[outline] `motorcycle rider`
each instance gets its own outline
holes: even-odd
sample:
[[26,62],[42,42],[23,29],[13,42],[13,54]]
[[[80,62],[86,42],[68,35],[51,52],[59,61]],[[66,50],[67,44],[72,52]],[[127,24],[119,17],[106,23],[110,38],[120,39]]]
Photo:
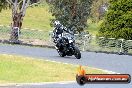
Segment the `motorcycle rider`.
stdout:
[[61,40],[60,36],[62,36],[63,30],[63,26],[60,22],[60,20],[59,22],[58,20],[54,22],[54,27],[55,27],[53,31],[54,35],[54,42],[55,42],[57,47],[60,47],[61,45],[62,38]]
[[[63,57],[67,55],[68,56],[72,56],[73,55],[78,59],[82,58],[81,57],[81,54],[79,49],[76,47],[74,43],[75,43],[74,37],[74,33],[71,32],[73,31],[69,28],[63,26],[59,21],[55,21],[54,24],[53,35],[52,39],[53,37],[53,42],[55,43],[55,47],[61,57]],[[67,33],[62,33],[65,31]]]
[[54,37],[57,38],[59,38],[59,35],[63,33],[63,26],[59,21],[55,21],[54,23],[54,27],[55,27],[53,31],[55,33]]
[[61,22],[57,20],[57,21],[54,22],[54,27],[55,27],[53,31],[54,35],[54,42],[55,42],[57,47],[61,47],[62,43],[62,38],[61,38],[63,31],[66,31],[66,28],[60,23]]

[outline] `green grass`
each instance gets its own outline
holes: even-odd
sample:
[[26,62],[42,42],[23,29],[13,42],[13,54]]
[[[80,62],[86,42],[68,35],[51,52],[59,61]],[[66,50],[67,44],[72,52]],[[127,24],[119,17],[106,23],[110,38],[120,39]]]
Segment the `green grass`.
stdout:
[[98,23],[92,22],[91,18],[90,20],[89,18],[87,22],[88,24],[88,29],[87,27],[86,31],[90,31],[88,32],[94,36],[96,36],[98,33],[100,26],[103,21],[104,20],[99,21]]
[[[77,72],[77,66],[65,64],[53,62],[47,61],[41,59],[37,59],[29,57],[18,56],[2,54],[0,56],[0,83],[23,83],[40,82],[47,82],[64,81],[70,81],[75,80],[75,76]],[[94,69],[90,67],[85,67],[85,68],[89,74],[96,73],[96,74],[101,73],[101,74],[106,73],[100,70]]]
[[98,32],[98,24],[94,23],[90,23],[92,24],[89,24],[89,26],[87,30],[88,32],[89,30],[89,33],[95,36]]

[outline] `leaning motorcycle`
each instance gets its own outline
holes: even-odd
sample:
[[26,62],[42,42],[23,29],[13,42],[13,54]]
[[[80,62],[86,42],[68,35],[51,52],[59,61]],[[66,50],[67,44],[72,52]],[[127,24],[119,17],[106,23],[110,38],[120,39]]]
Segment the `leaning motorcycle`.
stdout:
[[55,47],[61,57],[68,56],[72,56],[73,55],[78,59],[82,58],[81,57],[81,55],[80,51],[76,45],[75,47],[75,43],[74,34],[73,33],[67,32],[64,33],[64,32],[59,35],[58,34],[58,38],[54,37],[56,36],[56,32],[54,30],[53,32],[53,40],[55,44]]

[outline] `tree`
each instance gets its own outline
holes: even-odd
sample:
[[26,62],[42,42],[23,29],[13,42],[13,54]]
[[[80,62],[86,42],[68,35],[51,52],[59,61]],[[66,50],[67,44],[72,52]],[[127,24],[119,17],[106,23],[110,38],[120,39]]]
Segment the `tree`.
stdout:
[[0,0],[0,13],[1,11],[1,10],[7,8],[8,5],[6,1],[4,0]]
[[104,16],[107,10],[109,4],[108,1],[110,0],[94,0],[91,8],[91,15],[93,20],[97,22],[101,20],[102,20],[102,19]]
[[6,0],[10,5],[12,9],[12,20],[11,27],[12,31],[11,32],[11,36],[10,40],[13,42],[17,42],[18,40],[19,35],[18,34],[21,28],[22,24],[23,18],[25,15],[26,9],[28,6],[30,2],[30,0]]
[[86,26],[87,28],[87,20],[90,13],[91,7],[90,9],[92,2],[92,0],[48,0],[49,3],[50,1],[50,10],[53,16],[55,16],[55,19],[53,20],[58,20],[65,26],[70,28],[74,27],[76,31],[80,32],[84,30],[85,28]]
[[110,6],[108,11],[105,17],[104,22],[103,22],[99,31],[99,36],[109,37],[120,38],[128,39],[132,39],[132,0],[110,0]]
[[26,11],[27,7],[31,5],[32,4],[33,5],[35,1],[35,3],[36,5],[36,2],[39,3],[37,2],[38,0],[33,1],[35,0],[33,0],[29,1],[31,0],[6,0],[10,6],[12,10],[12,17],[11,30],[12,28],[10,40],[13,42],[18,42],[19,32],[22,26],[23,17],[25,16]]

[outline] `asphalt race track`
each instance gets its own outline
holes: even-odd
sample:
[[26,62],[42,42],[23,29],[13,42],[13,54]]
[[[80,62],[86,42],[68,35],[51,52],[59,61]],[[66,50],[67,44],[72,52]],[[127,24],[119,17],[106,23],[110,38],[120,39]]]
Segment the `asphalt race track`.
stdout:
[[[97,68],[108,70],[115,72],[124,74],[128,74],[132,75],[132,56],[125,55],[107,54],[103,53],[85,52],[81,52],[82,54],[82,58],[79,60],[74,57],[59,57],[59,56],[55,49],[44,48],[34,47],[23,46],[15,45],[14,46],[10,45],[6,45],[0,44],[0,54],[12,54],[28,56],[32,57],[45,59],[45,58],[49,60],[62,62],[67,63],[78,65],[84,65]],[[5,86],[5,87],[0,86],[0,88],[132,88],[132,83],[128,84],[87,84],[83,86],[78,85],[76,82],[71,82],[69,83],[58,83],[42,84],[24,85]]]

